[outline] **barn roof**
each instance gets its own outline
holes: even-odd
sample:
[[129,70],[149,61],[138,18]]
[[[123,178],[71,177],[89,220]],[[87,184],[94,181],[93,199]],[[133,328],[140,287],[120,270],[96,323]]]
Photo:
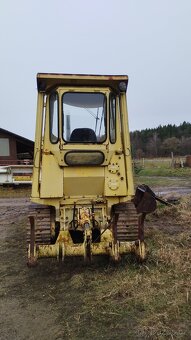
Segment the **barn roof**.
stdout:
[[9,135],[13,137],[19,142],[27,145],[33,147],[34,145],[34,141],[33,141],[21,136],[9,131],[2,128],[0,128],[0,134],[7,135]]

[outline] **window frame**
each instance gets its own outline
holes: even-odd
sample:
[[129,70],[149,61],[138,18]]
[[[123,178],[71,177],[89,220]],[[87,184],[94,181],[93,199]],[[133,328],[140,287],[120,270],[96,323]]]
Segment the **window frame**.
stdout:
[[[0,143],[1,141],[0,145],[2,143],[1,147],[0,158],[6,157],[4,158],[6,158],[11,156],[10,143],[10,139],[7,137],[0,137]],[[2,152],[2,150],[4,151],[6,152]],[[3,148],[4,146],[4,150]]]

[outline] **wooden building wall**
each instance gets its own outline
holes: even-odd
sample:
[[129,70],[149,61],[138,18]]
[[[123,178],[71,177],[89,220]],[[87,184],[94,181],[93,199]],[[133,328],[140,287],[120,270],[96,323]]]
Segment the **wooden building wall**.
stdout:
[[16,141],[16,139],[12,136],[8,134],[0,132],[0,140],[3,139],[8,139],[9,147],[9,155],[4,155],[4,150],[2,149],[3,147],[0,142],[0,160],[16,160],[17,158]]
[[30,160],[30,164],[32,163],[34,144],[34,142],[25,138],[0,128],[0,165],[12,165],[21,164],[23,163],[21,158],[22,154],[23,154],[25,158]]

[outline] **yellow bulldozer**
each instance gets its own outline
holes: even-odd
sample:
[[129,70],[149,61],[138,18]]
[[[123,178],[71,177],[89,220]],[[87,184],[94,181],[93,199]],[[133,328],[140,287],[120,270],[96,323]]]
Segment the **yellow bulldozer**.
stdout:
[[146,256],[144,237],[144,218],[147,212],[153,211],[156,205],[154,197],[145,186],[141,186],[137,195],[134,195],[134,188],[126,96],[128,81],[128,75],[75,75],[39,73],[37,79],[38,96],[35,143],[32,191],[28,233],[28,265],[36,265],[37,259],[45,257],[54,257],[61,261],[70,256],[81,256],[86,261],[91,261],[95,255],[107,255],[118,262],[123,254],[134,253],[140,260],[144,260]]

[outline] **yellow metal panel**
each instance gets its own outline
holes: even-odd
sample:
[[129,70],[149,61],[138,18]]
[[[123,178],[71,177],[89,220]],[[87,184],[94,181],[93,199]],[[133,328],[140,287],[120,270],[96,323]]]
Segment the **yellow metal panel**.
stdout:
[[121,102],[120,100],[121,106],[121,121],[122,135],[123,145],[123,149],[125,156],[125,163],[127,175],[128,192],[128,196],[133,196],[134,194],[134,183],[133,179],[132,162],[131,153],[130,138],[128,122],[128,114],[127,110],[126,97],[125,93],[122,93],[121,96]]
[[40,93],[39,92],[38,97],[37,109],[36,124],[35,143],[34,154],[34,161],[33,172],[32,191],[32,198],[35,197],[35,198],[39,197],[39,179],[40,165],[41,153],[42,135],[43,115],[43,109],[44,95]]
[[64,195],[67,196],[83,196],[87,195],[88,196],[92,195],[94,196],[99,195],[103,195],[104,189],[104,168],[102,167],[66,167],[64,170]]
[[127,180],[125,171],[124,160],[124,156],[122,155],[119,156],[114,154],[111,158],[108,167],[105,167],[105,196],[126,196],[127,194],[127,187],[126,180]]
[[59,166],[53,155],[49,154],[47,155],[43,155],[42,164],[41,184],[40,193],[40,197],[42,198],[55,197],[63,197],[63,171]]

